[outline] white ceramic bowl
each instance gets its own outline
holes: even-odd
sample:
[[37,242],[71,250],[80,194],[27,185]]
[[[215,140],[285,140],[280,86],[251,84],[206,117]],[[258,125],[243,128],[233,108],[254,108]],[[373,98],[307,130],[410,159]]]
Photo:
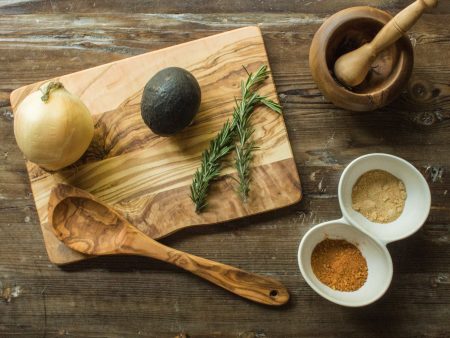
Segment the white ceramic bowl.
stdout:
[[[414,233],[423,225],[427,218],[431,207],[431,195],[427,182],[417,169],[405,160],[388,154],[374,153],[357,158],[347,166],[340,178],[338,190],[338,197],[343,218],[317,225],[308,231],[301,240],[298,253],[298,260],[301,273],[308,284],[321,296],[335,303],[346,306],[355,307],[367,305],[379,299],[387,290],[392,280],[393,270],[391,257],[386,247],[387,243],[407,237]],[[317,244],[327,238],[334,239],[344,239],[356,245],[366,259],[368,267],[368,278],[365,284],[358,290],[351,292],[343,292],[334,290],[319,281],[311,268],[311,254]],[[352,189],[358,178],[366,172],[377,169],[387,171],[404,182],[407,195],[403,212],[397,220],[384,224],[372,222],[353,209],[351,198]]]
[[[411,235],[415,232],[423,225],[427,218],[431,207],[431,196],[428,184],[420,172],[412,165],[408,162],[398,157],[392,155],[379,153],[374,153],[357,158],[348,165],[341,176],[338,189],[338,194],[340,206],[344,217],[350,224],[362,228],[381,241],[386,243],[402,239]],[[387,171],[404,182],[407,196],[404,209],[399,218],[392,222],[383,224],[370,221],[357,211],[353,210],[351,195],[353,186],[361,175],[368,171],[377,169]]]
[[[298,259],[301,272],[307,283],[321,296],[335,303],[346,306],[355,307],[363,306],[372,303],[381,297],[387,290],[391,282],[393,273],[393,269],[391,257],[385,246],[362,231],[348,224],[343,220],[337,220],[320,224],[311,229],[304,236],[299,246]],[[366,283],[358,290],[351,292],[335,291],[318,280],[313,271],[311,265],[311,255],[316,245],[327,238],[332,239],[344,239],[357,246],[366,260],[368,267],[368,277]]]

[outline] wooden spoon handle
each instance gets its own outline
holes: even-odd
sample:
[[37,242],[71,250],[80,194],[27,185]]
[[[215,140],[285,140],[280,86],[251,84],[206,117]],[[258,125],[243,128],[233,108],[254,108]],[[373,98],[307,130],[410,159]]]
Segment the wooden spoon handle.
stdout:
[[253,274],[228,265],[213,261],[170,248],[149,238],[139,231],[132,230],[127,234],[127,238],[121,249],[122,253],[131,254],[136,254],[151,257],[177,266],[240,296],[259,303],[278,306],[286,303],[289,299],[289,294],[286,288],[278,281],[274,279]]
[[373,40],[370,44],[373,49],[373,53],[376,55],[399,39],[401,37],[412,27],[428,7],[436,7],[438,0],[416,0],[416,1],[404,9],[386,24]]

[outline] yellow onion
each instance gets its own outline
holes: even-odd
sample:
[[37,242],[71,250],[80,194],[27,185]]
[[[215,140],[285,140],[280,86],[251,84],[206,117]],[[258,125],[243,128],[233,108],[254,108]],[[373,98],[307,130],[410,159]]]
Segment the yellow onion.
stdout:
[[93,137],[94,129],[92,117],[88,109],[80,99],[66,90],[60,82],[49,82],[25,98],[14,112],[14,133],[18,146],[28,160],[37,164],[45,169],[53,171],[63,168],[77,161],[87,149]]

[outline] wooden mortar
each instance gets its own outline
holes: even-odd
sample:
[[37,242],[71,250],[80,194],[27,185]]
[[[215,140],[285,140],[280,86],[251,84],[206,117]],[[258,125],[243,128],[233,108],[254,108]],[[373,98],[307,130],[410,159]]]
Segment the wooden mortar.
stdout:
[[309,63],[313,78],[325,97],[339,107],[355,111],[371,111],[384,106],[388,104],[398,96],[407,83],[412,71],[413,63],[413,50],[409,40],[405,35],[377,56],[365,80],[359,85],[351,89],[343,86],[335,77],[333,70],[336,60],[342,55],[351,51],[372,40],[381,28],[393,17],[389,14],[381,10],[366,6],[347,8],[335,14],[326,20],[316,33],[312,42],[309,55]]

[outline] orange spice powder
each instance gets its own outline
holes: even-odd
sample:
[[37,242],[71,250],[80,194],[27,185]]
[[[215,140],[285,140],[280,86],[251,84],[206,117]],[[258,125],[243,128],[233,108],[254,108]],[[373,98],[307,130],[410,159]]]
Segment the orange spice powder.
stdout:
[[313,271],[316,276],[320,281],[334,290],[343,291],[355,291],[362,287],[367,280],[368,272],[367,263],[360,251],[356,246],[344,240],[339,240],[325,239],[316,246],[312,252],[311,263]]

